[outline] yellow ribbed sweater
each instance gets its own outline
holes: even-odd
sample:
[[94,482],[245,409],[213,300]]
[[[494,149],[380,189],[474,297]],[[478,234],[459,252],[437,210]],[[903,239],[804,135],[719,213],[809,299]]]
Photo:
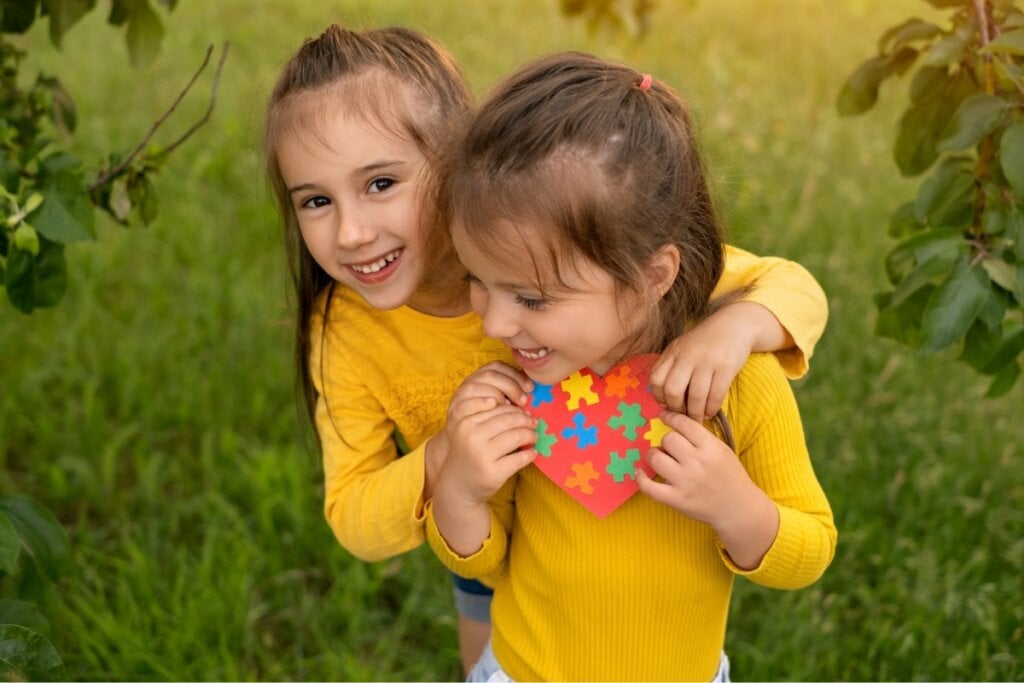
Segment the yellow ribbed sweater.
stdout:
[[[420,545],[424,538],[423,499],[425,441],[444,427],[448,401],[463,379],[481,366],[493,360],[511,361],[509,350],[499,342],[485,337],[479,316],[471,314],[450,318],[433,317],[405,306],[391,310],[375,310],[350,289],[338,285],[326,311],[326,291],[316,303],[310,325],[312,378],[317,391],[316,426],[321,441],[325,481],[325,515],[339,542],[353,554],[365,560],[381,560]],[[777,355],[791,377],[802,376],[827,320],[827,300],[813,277],[797,263],[776,258],[761,257],[730,247],[726,249],[726,268],[716,294],[752,285],[744,297],[771,310],[796,341],[796,347]],[[393,439],[397,431],[412,451],[400,458]]]
[[805,443],[795,399],[777,360],[769,354],[754,354],[734,381],[723,408],[731,423],[739,457],[754,482],[777,504],[781,520],[778,535],[759,567],[744,572],[731,563],[710,528],[638,493],[607,518],[599,520],[531,465],[514,478],[491,500],[492,534],[478,553],[463,559],[449,549],[438,532],[428,504],[427,537],[438,556],[454,573],[494,583],[492,647],[500,664],[514,680],[710,680],[716,670],[723,644],[733,577],[737,573],[768,587],[796,589],[814,582],[831,562],[837,537],[829,504],[814,474]]

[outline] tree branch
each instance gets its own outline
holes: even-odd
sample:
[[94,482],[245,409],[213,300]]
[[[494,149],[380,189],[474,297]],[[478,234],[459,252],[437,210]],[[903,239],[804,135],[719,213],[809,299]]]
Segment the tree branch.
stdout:
[[[221,55],[216,68],[211,89],[209,103],[206,111],[200,119],[195,123],[181,136],[162,151],[164,155],[168,154],[191,136],[197,130],[208,121],[215,107],[217,92],[222,69],[226,59],[228,50],[228,44],[226,41],[222,47]],[[206,56],[209,57],[209,51]]]
[[[209,45],[202,63],[184,88],[178,95],[166,112],[154,122],[144,137],[126,157],[119,163],[105,172],[90,185],[88,189],[92,192],[120,174],[139,154],[146,146],[157,131],[176,110],[178,106],[193,86],[208,64],[213,50],[213,45]],[[227,44],[225,43],[215,76],[210,105],[206,113],[186,134],[173,143],[172,148],[180,144],[208,119],[214,102],[220,74],[227,52]]]

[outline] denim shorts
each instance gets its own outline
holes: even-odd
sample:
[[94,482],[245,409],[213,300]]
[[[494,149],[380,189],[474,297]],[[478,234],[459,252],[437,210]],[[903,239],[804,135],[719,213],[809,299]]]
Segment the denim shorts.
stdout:
[[490,607],[493,594],[493,590],[478,581],[464,578],[452,573],[453,589],[457,611],[459,615],[473,621],[485,623],[490,623]]

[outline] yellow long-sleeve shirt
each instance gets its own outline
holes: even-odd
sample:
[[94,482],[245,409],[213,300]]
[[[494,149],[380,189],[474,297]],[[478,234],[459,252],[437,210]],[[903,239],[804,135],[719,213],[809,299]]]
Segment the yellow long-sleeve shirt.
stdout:
[[730,561],[710,527],[637,493],[607,518],[598,519],[532,465],[521,471],[491,500],[491,534],[476,554],[464,559],[450,550],[438,531],[428,503],[427,532],[431,546],[452,572],[494,583],[492,646],[500,665],[515,680],[711,680],[723,646],[733,576],[737,573],[768,587],[798,589],[816,580],[832,560],[837,538],[829,504],[814,474],[805,444],[795,399],[777,360],[768,354],[754,354],[734,381],[723,407],[732,427],[738,456],[754,482],[776,503],[780,517],[779,533],[757,569],[742,571]]
[[[312,378],[317,391],[316,424],[322,447],[325,478],[325,515],[339,542],[353,554],[365,560],[381,560],[418,546],[424,539],[423,499],[425,441],[443,428],[449,399],[464,378],[487,362],[512,359],[506,346],[483,335],[480,318],[473,314],[450,318],[430,316],[406,307],[389,310],[375,310],[347,287],[335,287],[324,326],[325,293],[315,305],[310,329]],[[779,258],[762,257],[727,247],[726,269],[715,293],[752,286],[743,299],[764,305],[775,315],[796,341],[796,348],[777,354],[790,377],[802,376],[827,320],[826,296],[812,276],[801,265]],[[412,451],[400,458],[393,437],[397,431]]]

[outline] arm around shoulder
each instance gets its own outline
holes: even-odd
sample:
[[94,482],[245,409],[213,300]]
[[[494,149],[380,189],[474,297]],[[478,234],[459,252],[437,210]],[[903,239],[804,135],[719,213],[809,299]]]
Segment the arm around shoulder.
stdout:
[[716,296],[747,287],[747,291],[740,301],[758,304],[771,313],[792,342],[785,348],[756,347],[757,351],[774,351],[787,374],[791,379],[805,375],[816,345],[824,331],[828,316],[827,298],[820,285],[807,269],[795,262],[775,257],[762,257],[727,245],[725,269],[715,291]]
[[815,474],[805,442],[797,405],[792,389],[774,357],[757,353],[740,374],[727,404],[727,411],[733,423],[740,458],[754,483],[766,493],[779,511],[779,529],[774,541],[758,566],[745,571],[733,564],[726,553],[722,552],[723,561],[736,573],[767,587],[793,589],[804,587],[819,579],[832,561],[837,541],[837,532],[829,502]]

